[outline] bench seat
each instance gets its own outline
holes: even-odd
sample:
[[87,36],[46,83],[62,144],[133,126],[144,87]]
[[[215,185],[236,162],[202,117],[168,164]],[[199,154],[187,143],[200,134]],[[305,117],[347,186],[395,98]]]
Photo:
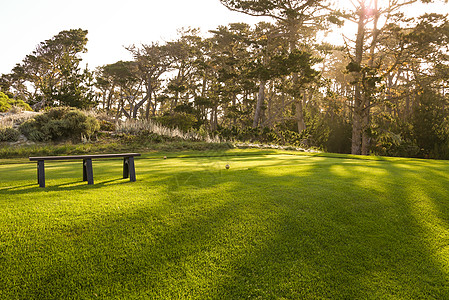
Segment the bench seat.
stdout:
[[139,153],[123,153],[119,154],[106,154],[84,155],[55,156],[28,157],[30,161],[37,161],[37,175],[38,183],[40,187],[45,187],[45,169],[44,164],[45,160],[51,161],[62,160],[83,160],[83,181],[87,181],[89,185],[90,184],[94,184],[93,176],[92,159],[113,158],[123,158],[123,178],[128,178],[129,176],[131,182],[135,182],[136,180],[134,157],[142,155]]

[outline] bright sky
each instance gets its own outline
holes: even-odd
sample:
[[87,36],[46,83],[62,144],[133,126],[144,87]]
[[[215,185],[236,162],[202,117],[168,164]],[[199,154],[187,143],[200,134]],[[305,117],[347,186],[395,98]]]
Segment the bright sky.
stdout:
[[88,53],[82,56],[84,61],[88,63],[90,69],[121,60],[128,60],[133,59],[123,47],[133,44],[150,43],[154,41],[169,41],[177,37],[177,29],[184,27],[201,28],[204,33],[221,25],[226,25],[233,22],[245,22],[253,25],[262,19],[230,11],[220,4],[219,0],[86,0],[0,0],[0,74],[9,73],[14,66],[22,61],[24,57],[32,52],[39,43],[51,38],[63,30],[82,28],[89,31],[88,36]]
[[[9,73],[16,64],[21,62],[26,55],[31,53],[40,42],[51,38],[62,30],[82,28],[89,31],[88,36],[88,53],[83,56],[83,61],[88,63],[90,69],[121,60],[130,60],[131,56],[124,46],[174,39],[177,34],[177,29],[184,27],[201,28],[204,34],[210,29],[214,29],[219,25],[226,25],[233,22],[243,22],[254,24],[264,19],[239,13],[229,11],[217,0],[88,0],[0,0],[0,74]],[[449,13],[449,4],[441,4],[438,13]],[[422,6],[414,6],[415,12],[424,12]],[[342,3],[350,4],[350,0],[338,0]]]

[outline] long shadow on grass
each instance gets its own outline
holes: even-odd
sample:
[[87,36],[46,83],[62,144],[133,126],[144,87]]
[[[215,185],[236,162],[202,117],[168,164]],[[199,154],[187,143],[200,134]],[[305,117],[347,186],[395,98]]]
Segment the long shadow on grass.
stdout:
[[[443,230],[447,230],[447,196],[438,190],[449,183],[447,177],[433,177],[425,165],[410,170],[401,165],[382,162],[369,163],[321,158],[317,161],[308,160],[306,165],[287,165],[275,161],[257,167],[234,169],[222,172],[198,168],[171,175],[162,169],[157,172],[143,171],[140,180],[162,188],[164,196],[142,202],[125,210],[109,211],[96,218],[85,221],[74,220],[31,234],[36,235],[35,244],[4,253],[2,273],[10,275],[0,279],[4,295],[18,298],[150,298],[236,299],[252,298],[273,299],[330,298],[334,299],[425,298],[445,299],[449,296],[447,267],[431,243],[443,243],[444,237],[435,237],[423,217],[434,218]],[[135,198],[140,191],[129,189],[127,199]],[[439,182],[426,189],[425,184],[435,180]],[[25,265],[15,261],[20,257],[25,257]],[[415,203],[414,192],[421,192]],[[107,186],[99,186],[107,192]],[[416,176],[417,169],[422,176]]]
[[97,180],[93,185],[89,185],[85,182],[81,180],[71,181],[67,181],[63,183],[59,184],[46,184],[46,188],[40,188],[38,184],[27,184],[8,187],[0,188],[0,190],[3,194],[5,198],[9,196],[24,195],[28,194],[32,192],[48,192],[61,191],[68,192],[78,190],[82,191],[83,189],[87,192],[90,190],[100,189],[108,185],[112,184],[116,184],[120,185],[128,183],[130,184],[129,179],[117,178],[107,180]]
[[[307,298],[357,299],[385,299],[395,297],[410,299],[425,298],[446,299],[449,295],[447,264],[436,256],[427,231],[421,224],[411,206],[414,199],[405,188],[410,182],[401,182],[411,176],[408,172],[389,164],[370,165],[365,172],[354,172],[354,167],[367,168],[365,164],[346,166],[340,166],[347,170],[344,180],[332,174],[333,165],[321,165],[308,171],[306,177],[288,175],[272,177],[269,181],[272,186],[288,183],[307,187],[301,191],[290,186],[291,191],[300,191],[300,195],[288,195],[279,190],[272,200],[282,207],[274,237],[256,251],[242,258],[236,267],[234,280],[225,281],[218,295],[238,290],[239,282],[246,282],[249,288],[244,294],[249,297],[298,299]],[[363,183],[372,174],[380,171],[389,177],[386,183],[379,182]],[[428,196],[436,202],[445,203],[448,197],[440,198],[441,194],[428,190]],[[264,180],[259,174],[254,174],[254,183]],[[448,230],[447,223],[443,223],[441,234]],[[446,178],[442,185],[449,183]],[[431,219],[438,217],[430,214]],[[414,184],[419,185],[415,178]],[[440,243],[448,240],[443,238]]]
[[36,187],[37,184],[21,184],[23,185],[18,185],[5,187],[1,188],[0,189],[1,192],[8,192],[14,191],[21,190],[25,188],[29,188]]
[[[239,214],[237,205],[231,201],[217,205],[213,204],[209,209],[185,204],[175,199],[166,203],[162,206],[139,208],[112,215],[104,216],[103,220],[90,224],[79,224],[58,228],[58,240],[44,240],[35,245],[30,264],[20,271],[19,284],[12,294],[21,298],[33,298],[58,299],[77,296],[90,297],[97,295],[108,298],[120,297],[133,298],[132,291],[140,297],[147,295],[158,298],[163,297],[169,299],[191,295],[192,290],[196,288],[194,283],[189,283],[188,273],[194,273],[202,269],[206,272],[207,264],[218,263],[227,253],[224,249],[217,252],[212,251],[222,243],[224,247],[227,243],[226,237],[221,237],[216,234],[222,231],[225,224],[232,221]],[[36,258],[43,247],[43,253],[50,252],[52,257],[38,265]],[[211,252],[209,260],[201,262],[202,266],[195,265],[205,252]],[[21,252],[14,254],[20,257],[30,257],[28,252]],[[182,287],[184,281],[187,289],[183,291],[176,288]],[[33,277],[34,273],[42,273],[38,278]],[[18,289],[21,282],[27,288]],[[9,274],[7,269],[3,274]]]
[[[416,163],[412,170],[403,169],[397,164],[387,162],[381,163],[351,162],[351,165],[341,165],[343,175],[332,174],[334,167],[338,164],[334,161],[330,163],[320,163],[307,171],[307,178],[296,175],[269,177],[267,181],[260,171],[250,175],[254,180],[234,189],[243,190],[253,186],[259,187],[266,184],[266,194],[272,189],[276,191],[270,200],[278,201],[295,195],[287,207],[290,211],[299,203],[306,205],[297,212],[297,216],[307,219],[294,226],[279,230],[281,236],[270,243],[271,247],[261,253],[253,252],[242,262],[251,261],[250,266],[258,265],[260,269],[244,267],[236,273],[235,280],[228,280],[221,292],[229,294],[233,290],[237,291],[233,296],[242,295],[240,282],[253,282],[254,286],[244,293],[248,296],[275,297],[281,295],[294,298],[306,296],[315,297],[341,297],[372,298],[400,296],[407,298],[418,298],[425,297],[445,298],[449,295],[447,265],[435,250],[433,243],[447,245],[447,239],[433,240],[428,231],[432,226],[432,222],[425,227],[413,207],[414,192],[406,189],[412,184],[426,186],[428,182],[420,178],[431,164]],[[441,182],[423,193],[435,206],[443,206],[444,210],[431,211],[427,217],[437,219],[441,229],[432,233],[437,237],[449,229],[446,222],[439,222],[448,219],[447,207],[442,204],[448,199],[444,187],[449,183],[447,178],[429,176],[433,181]],[[267,257],[279,258],[282,253],[288,253],[290,248],[298,255],[285,259],[276,272],[268,271],[270,276],[255,276],[270,264],[257,264]],[[274,278],[281,278],[270,295],[270,283]],[[301,279],[295,281],[295,272],[287,272],[286,276],[278,276],[295,268]],[[301,228],[310,228],[312,224],[313,231],[304,237]],[[290,233],[298,230],[297,244],[289,242],[296,237]],[[290,214],[281,224],[291,222],[295,216]],[[387,177],[387,180],[376,181],[370,178],[373,172],[373,178]],[[300,274],[303,269],[308,269],[312,274]],[[302,195],[307,200],[308,206],[300,200]],[[295,187],[284,183],[295,183],[303,189]]]

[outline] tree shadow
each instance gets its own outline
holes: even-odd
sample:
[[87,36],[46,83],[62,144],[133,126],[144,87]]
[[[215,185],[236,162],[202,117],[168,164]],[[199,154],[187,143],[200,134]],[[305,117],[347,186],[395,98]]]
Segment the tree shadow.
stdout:
[[[263,243],[261,247],[241,258],[235,266],[234,275],[217,284],[217,299],[232,292],[236,298],[343,298],[365,298],[374,299],[398,296],[402,298],[429,298],[444,299],[449,296],[447,262],[436,257],[433,246],[429,244],[427,228],[422,227],[411,207],[413,196],[405,189],[410,182],[404,182],[403,177],[419,185],[415,178],[409,178],[415,171],[405,171],[389,163],[339,165],[350,170],[344,178],[347,186],[337,191],[335,186],[336,176],[321,177],[319,173],[332,174],[333,163],[326,163],[307,171],[307,176],[290,175],[272,176],[270,186],[266,186],[267,191],[274,187],[280,187],[272,200],[284,207],[275,226],[270,231],[276,232],[274,238]],[[444,214],[441,210],[433,212],[432,218],[441,218],[442,233],[448,231],[447,196],[443,187],[449,182],[446,178],[432,178],[440,181],[441,187],[425,191],[433,202],[446,203]],[[358,185],[360,180],[365,180],[370,173],[380,171],[390,178],[385,183],[373,182],[382,187],[369,186],[353,191],[348,187]],[[297,195],[286,193],[282,187],[286,181],[306,187]],[[267,174],[252,171],[255,184]],[[354,167],[369,168],[365,175],[353,171]],[[440,243],[447,245],[448,238],[440,238]],[[241,282],[245,282],[248,289],[242,292]],[[379,200],[370,196],[383,192]],[[429,166],[421,166],[420,173]],[[318,196],[317,190],[326,190]],[[301,197],[309,197],[305,203]]]

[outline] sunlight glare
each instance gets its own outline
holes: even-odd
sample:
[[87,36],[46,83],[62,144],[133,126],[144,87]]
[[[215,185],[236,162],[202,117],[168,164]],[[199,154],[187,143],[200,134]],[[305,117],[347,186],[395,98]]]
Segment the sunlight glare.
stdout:
[[[337,0],[337,5],[339,9],[348,13],[353,13],[364,4],[366,8],[373,11],[372,16],[376,10],[376,6],[377,4],[377,9],[380,13],[380,17],[378,21],[378,28],[381,28],[387,22],[386,18],[386,14],[391,2],[398,4],[403,4],[409,2],[411,2],[407,0],[350,0]],[[421,15],[428,13],[449,14],[449,4],[443,0],[430,3],[422,3],[420,0],[413,3],[402,6],[393,12],[403,12],[407,17],[416,18]],[[324,38],[333,44],[338,45],[343,45],[343,36],[347,39],[354,40],[357,32],[357,25],[354,20],[353,22],[347,20],[341,28],[334,28],[332,32],[327,34],[328,35]],[[367,25],[367,29],[372,28],[373,24],[372,17]]]

